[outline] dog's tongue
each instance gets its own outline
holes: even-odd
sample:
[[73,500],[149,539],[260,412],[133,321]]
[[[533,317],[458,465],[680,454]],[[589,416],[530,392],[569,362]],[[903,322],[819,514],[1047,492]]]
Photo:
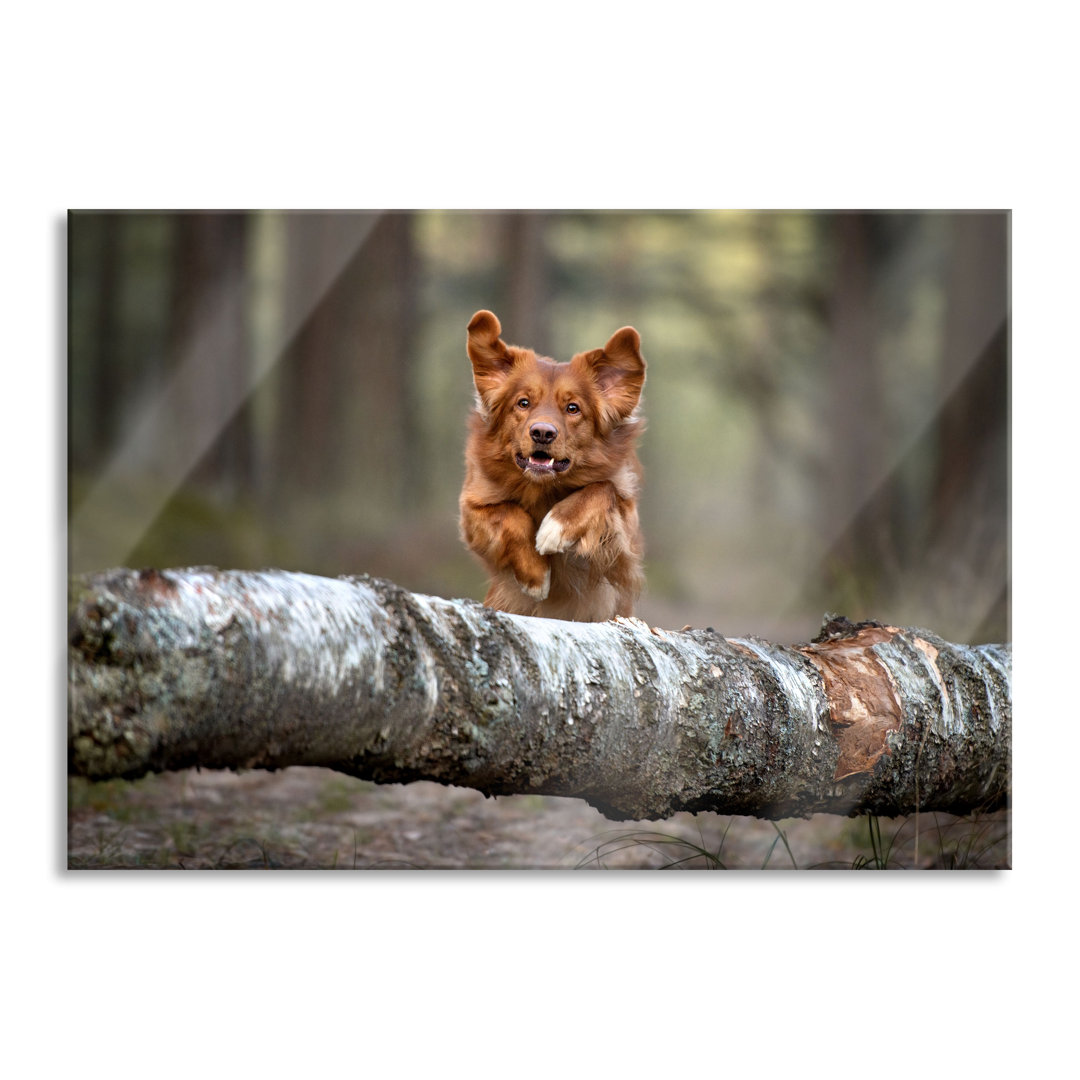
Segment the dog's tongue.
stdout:
[[535,467],[549,469],[554,467],[554,459],[549,455],[543,452],[531,454],[528,462]]

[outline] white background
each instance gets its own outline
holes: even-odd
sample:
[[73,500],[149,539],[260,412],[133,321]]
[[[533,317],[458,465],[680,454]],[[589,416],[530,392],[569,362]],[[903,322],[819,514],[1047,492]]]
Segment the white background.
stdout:
[[[130,3],[24,5],[5,15],[3,314],[14,335],[5,352],[4,651],[5,1056],[22,1076],[303,1076],[331,1069],[413,1075],[504,1072],[524,1076],[842,1069],[889,1076],[1050,1072],[1071,1029],[1076,952],[1071,735],[1080,713],[1068,675],[1074,664],[1078,274],[1075,41],[1057,4],[760,5],[590,4],[401,6],[374,16],[358,4],[154,6]],[[65,869],[64,699],[65,215],[67,208],[428,207],[1012,208],[1013,212],[1013,486],[1015,690],[1014,871],[960,875],[178,874],[69,873]]]

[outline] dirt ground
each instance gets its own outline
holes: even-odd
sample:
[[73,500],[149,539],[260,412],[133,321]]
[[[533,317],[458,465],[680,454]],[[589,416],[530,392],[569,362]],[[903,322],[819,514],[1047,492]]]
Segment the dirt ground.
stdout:
[[[915,865],[916,819],[910,818],[873,820],[824,815],[775,823],[744,817],[680,814],[662,822],[612,822],[581,800],[538,796],[485,797],[476,791],[424,782],[379,786],[325,769],[289,768],[277,773],[190,771],[147,777],[136,782],[68,780],[68,868],[77,869],[701,869],[909,868]],[[970,820],[938,814],[921,815],[918,824],[918,868],[1001,869],[1011,865],[1010,823],[1007,811]]]

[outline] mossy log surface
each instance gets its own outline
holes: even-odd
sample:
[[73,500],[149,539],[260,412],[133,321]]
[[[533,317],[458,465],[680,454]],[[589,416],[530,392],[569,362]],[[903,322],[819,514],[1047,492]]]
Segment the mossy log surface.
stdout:
[[678,811],[713,811],[775,819],[816,813],[901,815],[920,810],[956,813],[999,808],[1008,801],[1011,745],[1011,647],[952,645],[925,631],[836,621],[812,643],[785,646],[698,630],[671,633],[631,619],[588,625],[508,615],[469,601],[422,596],[370,577],[329,579],[279,571],[117,570],[72,579],[69,606],[69,773],[101,780],[190,767],[244,769],[316,764],[381,783],[429,780],[478,789],[488,795],[543,794],[583,798],[614,820],[665,818]]

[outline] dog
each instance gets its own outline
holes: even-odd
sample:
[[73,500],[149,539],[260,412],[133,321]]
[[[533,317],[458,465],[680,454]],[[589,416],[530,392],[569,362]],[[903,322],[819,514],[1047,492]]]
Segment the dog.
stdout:
[[468,422],[464,484],[460,495],[461,533],[464,543],[485,565],[491,578],[484,605],[511,614],[596,622],[633,615],[633,605],[643,585],[643,545],[637,506],[643,472],[634,447],[644,425],[636,413],[646,375],[639,333],[630,325],[617,330],[603,347],[580,353],[563,364],[502,341],[499,318],[482,309],[468,323],[467,351],[472,367],[477,402]]

